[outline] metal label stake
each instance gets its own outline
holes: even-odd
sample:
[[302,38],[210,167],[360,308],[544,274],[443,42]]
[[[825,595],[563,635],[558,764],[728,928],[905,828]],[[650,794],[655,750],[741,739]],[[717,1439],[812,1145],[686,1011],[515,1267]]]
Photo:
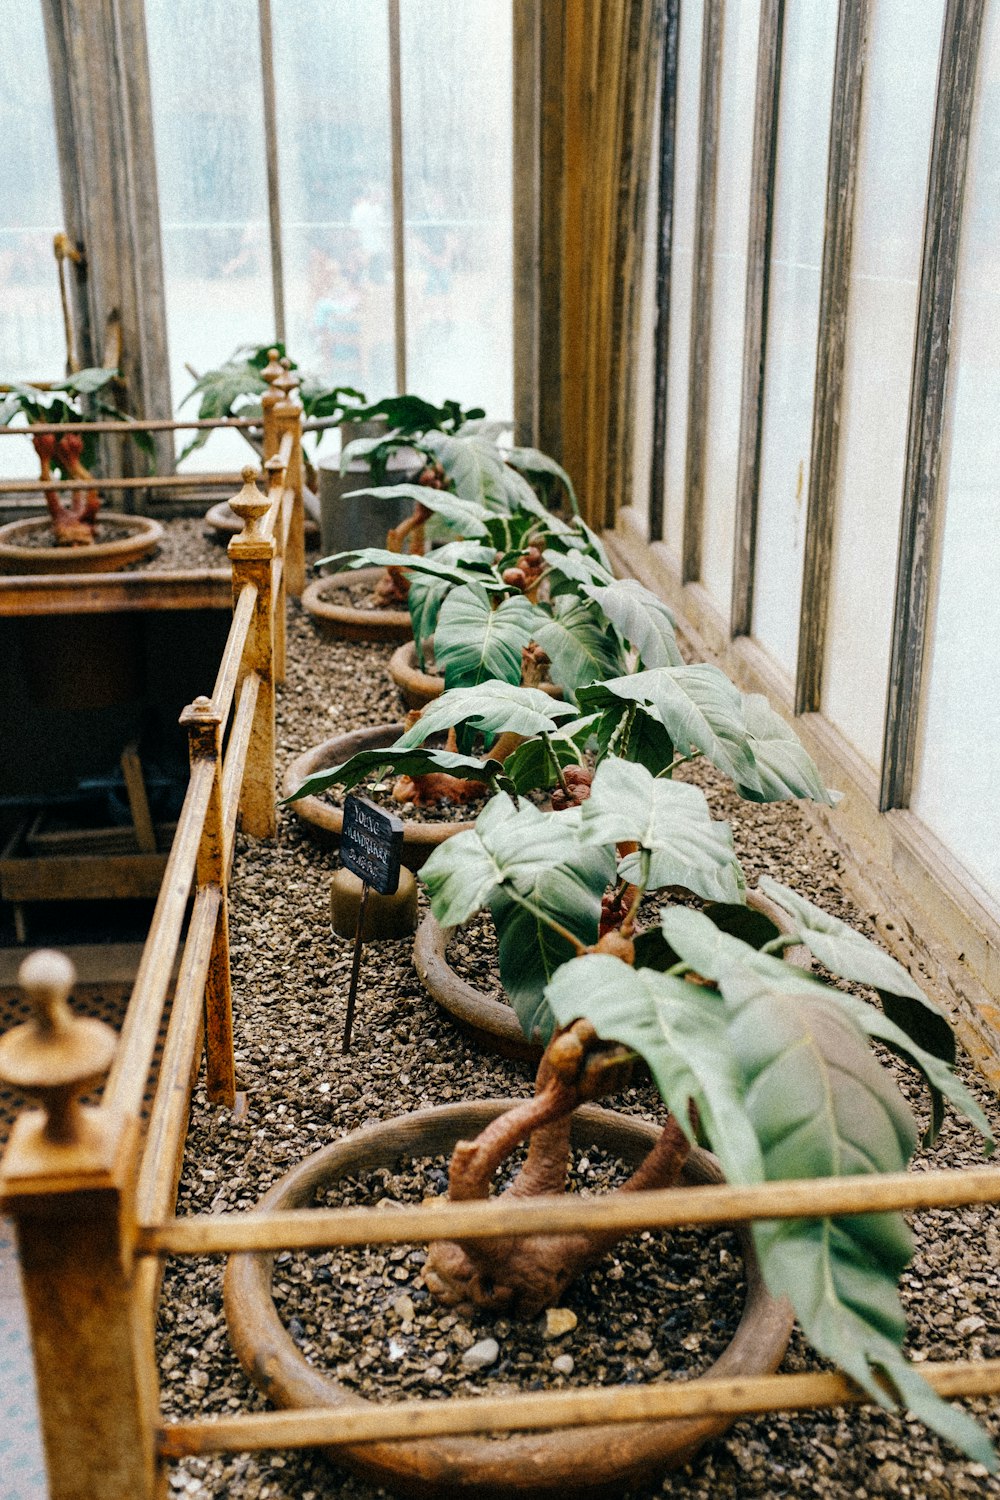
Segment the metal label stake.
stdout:
[[362,880],[362,889],[358,912],[351,976],[342,1046],[342,1053],[350,1050],[362,951],[365,917],[370,889],[381,895],[394,895],[398,887],[403,841],[403,822],[363,797],[349,795],[345,798],[340,848],[341,864]]

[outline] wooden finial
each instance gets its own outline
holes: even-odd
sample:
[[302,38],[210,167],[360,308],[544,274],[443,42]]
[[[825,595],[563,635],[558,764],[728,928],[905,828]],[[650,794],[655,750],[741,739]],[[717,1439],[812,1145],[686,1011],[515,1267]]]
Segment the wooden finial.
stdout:
[[52,950],[38,950],[22,962],[18,979],[34,1010],[34,1018],[0,1039],[0,1080],[38,1098],[46,1114],[44,1136],[54,1144],[76,1144],[80,1139],[80,1097],[104,1079],[111,1065],[117,1042],[116,1032],[101,1021],[76,1017],[66,1003],[77,974],[67,956]]
[[256,538],[259,534],[259,523],[269,508],[269,501],[259,490],[255,482],[259,475],[259,470],[251,465],[243,467],[241,474],[243,486],[240,492],[229,500],[230,508],[244,521],[244,529],[239,539]]
[[268,476],[268,488],[273,488],[281,485],[285,467],[280,455],[276,453],[265,461],[264,466]]
[[261,372],[263,380],[269,385],[273,384],[282,373],[282,366],[279,360],[279,353],[277,348],[269,348],[268,353],[268,363]]

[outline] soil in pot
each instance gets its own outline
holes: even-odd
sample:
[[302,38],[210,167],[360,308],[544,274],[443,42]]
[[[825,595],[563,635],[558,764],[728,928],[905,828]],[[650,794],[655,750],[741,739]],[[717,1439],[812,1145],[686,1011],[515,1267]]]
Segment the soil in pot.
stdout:
[[0,528],[0,573],[12,574],[81,573],[114,571],[136,561],[155,549],[163,536],[163,525],[149,517],[103,514],[98,521],[93,544],[72,547],[54,545],[51,525],[47,517],[37,517],[8,523]]
[[303,592],[302,604],[319,632],[324,638],[382,642],[402,642],[412,638],[412,627],[408,608],[380,608],[374,598],[374,588],[383,575],[381,569],[360,569],[314,580]]
[[[368,782],[358,790],[404,819],[404,864],[413,869],[419,868],[436,845],[456,833],[470,828],[482,804],[442,804],[438,808],[397,803],[390,794],[394,778],[389,777],[378,785]],[[335,737],[297,757],[285,773],[282,795],[288,797],[310,775],[319,770],[345,761],[360,750],[383,748],[393,743],[403,733],[404,725],[398,723],[378,725]],[[332,788],[318,796],[308,796],[288,805],[311,836],[326,844],[338,843],[342,825],[342,799],[339,789]]]
[[[559,1323],[546,1316],[525,1324],[481,1314],[467,1319],[433,1303],[418,1279],[425,1251],[402,1246],[277,1256],[272,1297],[270,1256],[232,1256],[226,1278],[226,1310],[232,1341],[246,1370],[280,1406],[341,1405],[362,1390],[383,1400],[420,1395],[497,1394],[571,1384],[647,1382],[671,1378],[673,1373],[756,1374],[776,1368],[792,1331],[790,1312],[763,1291],[748,1236],[693,1231],[667,1237],[648,1232],[618,1246],[564,1294]],[[330,1457],[389,1486],[391,1492],[421,1495],[622,1495],[629,1483],[685,1461],[702,1442],[731,1424],[717,1417],[477,1438],[447,1438],[355,1446]],[[305,1206],[320,1189],[326,1203],[418,1202],[447,1183],[447,1152],[508,1106],[508,1101],[484,1101],[419,1112],[363,1130],[299,1163],[272,1189],[260,1206],[273,1209]],[[659,1133],[656,1126],[591,1105],[574,1116],[575,1189],[588,1192],[611,1185],[642,1160]],[[720,1180],[714,1159],[696,1151],[684,1178],[688,1182]]]
[[[424,670],[420,668],[417,661],[415,644],[411,640],[399,646],[390,659],[388,671],[390,675],[401,691],[408,709],[420,709],[444,691],[444,679],[429,660]],[[537,685],[552,697],[562,698],[562,690],[553,683],[543,682]]]

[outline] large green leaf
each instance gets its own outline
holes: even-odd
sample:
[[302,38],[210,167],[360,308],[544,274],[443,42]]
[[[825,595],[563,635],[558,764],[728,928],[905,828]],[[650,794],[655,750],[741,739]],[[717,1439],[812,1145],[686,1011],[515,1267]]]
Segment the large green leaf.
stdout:
[[495,444],[475,434],[459,438],[433,430],[424,434],[424,444],[435,456],[442,466],[457,495],[492,510],[508,508],[503,459]]
[[665,1102],[685,1132],[692,1133],[688,1104],[695,1104],[701,1122],[732,1181],[749,1182],[763,1179],[760,1151],[740,1098],[738,1067],[728,1041],[726,1011],[719,994],[650,969],[634,969],[607,954],[587,954],[564,965],[549,984],[545,996],[561,1027],[582,1016],[591,1021],[601,1038],[631,1047],[646,1061]]
[[543,561],[554,576],[551,585],[553,593],[560,591],[578,595],[580,584],[607,585],[613,576],[598,562],[581,550],[575,549],[563,551],[550,547],[543,551]]
[[[731,1015],[731,1042],[742,1071],[746,1110],[762,1149],[767,1180],[904,1170],[915,1143],[915,1128],[908,1107],[870,1053],[863,1033],[831,992],[801,975],[801,985],[776,993],[772,978],[736,965],[722,974],[721,986]],[[892,1404],[875,1375],[883,1370],[910,1408],[937,1431],[992,1469],[997,1463],[987,1436],[965,1412],[940,1400],[904,1360],[900,1348],[906,1327],[895,1284],[912,1251],[911,1238],[901,1215],[886,1213],[757,1223],[753,1229],[765,1279],[773,1295],[788,1295],[810,1343],[844,1370],[884,1407]]]
[[331,786],[339,786],[346,792],[372,774],[389,769],[396,775],[418,776],[432,772],[443,772],[459,778],[490,783],[502,770],[501,764],[494,760],[466,756],[427,747],[404,747],[398,742],[386,748],[359,751],[345,762],[314,772],[284,801],[291,802],[307,796],[320,794]]
[[[429,574],[411,572],[410,576],[407,603],[411,618],[418,663],[422,670],[426,665],[424,646],[433,636],[441,606],[451,589],[457,586],[450,579]],[[468,566],[469,581],[477,581],[483,570],[489,577],[494,554],[492,547],[484,547],[474,541],[450,542],[436,551],[435,559],[439,564]]]
[[530,643],[540,612],[521,593],[505,599],[494,609],[486,591],[479,584],[453,589],[441,608],[434,640],[435,659],[445,678],[446,690],[477,685],[491,679],[513,684],[519,683],[522,669],[522,651]]
[[365,496],[381,499],[408,499],[440,516],[456,531],[466,538],[482,538],[488,535],[486,523],[489,513],[484,507],[457,495],[411,483],[401,483],[387,486],[371,486],[347,492],[343,498],[348,499]]
[[626,879],[655,889],[678,884],[709,900],[732,902],[745,898],[745,878],[734,853],[730,825],[713,821],[703,792],[689,784],[654,778],[643,766],[612,758],[602,761],[593,780],[590,797],[581,807],[581,829],[584,842],[611,845],[627,841],[638,843],[647,861],[638,853],[628,854],[619,865],[619,873]]
[[571,705],[558,702],[539,689],[522,687],[503,682],[488,682],[481,685],[448,690],[427,705],[414,725],[404,733],[399,742],[403,748],[420,744],[433,735],[468,722],[478,732],[488,735],[510,732],[526,736],[555,731],[558,720],[574,716],[575,711]]
[[[611,754],[642,765],[655,776],[661,775],[674,761],[674,747],[669,735],[655,711],[626,700],[612,698],[596,715],[596,735],[599,759]],[[590,689],[582,691],[585,698],[589,697]]]
[[625,665],[614,633],[592,608],[583,602],[564,595],[553,600],[553,617],[545,618],[540,611],[533,636],[550,658],[550,678],[571,696],[581,687],[622,671]]
[[546,917],[552,918],[584,944],[594,944],[598,937],[602,896],[614,873],[614,860],[605,849],[583,849],[577,846],[570,863],[537,866],[528,877],[521,875],[516,881],[516,895],[502,888],[493,896],[491,905],[499,937],[499,966],[504,989],[527,1037],[549,1042],[555,1023],[545,997],[545,988],[560,966],[573,958],[576,950],[567,937],[553,929]]
[[720,669],[704,664],[653,669],[614,679],[580,690],[579,699],[583,711],[604,708],[616,699],[649,705],[656,713],[678,751],[686,755],[694,747],[741,787],[761,788],[745,725],[742,695]]
[[594,602],[623,638],[637,649],[641,665],[645,669],[683,665],[676,640],[673,615],[666,605],[635,579],[621,579],[604,586],[589,584],[582,585],[582,592]]
[[[332,572],[369,568],[403,568],[409,573],[420,573],[447,580],[460,587],[472,581],[468,569],[459,562],[446,562],[436,553],[424,555],[394,552],[384,548],[365,548],[333,554],[318,560],[313,566],[317,571],[330,566]],[[497,592],[506,592],[506,586],[498,579],[477,575],[474,580],[482,586]],[[449,546],[440,548],[441,555],[451,552]]]
[[995,1146],[993,1131],[982,1109],[946,1062],[918,1046],[905,1031],[881,1011],[854,996],[838,990],[833,990],[840,1004],[846,1008],[860,1027],[870,1036],[882,1041],[897,1055],[913,1064],[923,1075],[931,1097],[932,1115],[930,1124],[922,1143],[929,1146],[936,1140],[943,1120],[944,1098],[948,1099],[983,1134],[986,1144],[986,1154],[991,1154]]
[[740,786],[740,794],[751,800],[768,802],[804,797],[833,806],[840,800],[841,794],[826,788],[818,769],[793,730],[772,708],[764,695],[748,694],[743,699],[745,722],[754,759],[760,791],[754,785]]
[[578,500],[571,480],[567,472],[555,461],[539,450],[531,447],[512,447],[503,450],[503,455],[507,463],[516,469],[528,474],[537,474],[541,473],[557,477],[565,487],[574,514],[579,514]]
[[508,895],[522,897],[535,887],[541,872],[560,866],[571,866],[579,851],[579,821],[570,813],[542,813],[528,801],[515,802],[505,793],[500,793],[489,801],[473,829],[449,839],[436,850],[420,872],[428,891],[434,915],[442,926],[457,926],[487,903],[502,886]]
[[505,773],[519,794],[535,790],[544,790],[554,787],[559,781],[559,769],[583,764],[585,748],[593,734],[597,716],[593,715],[564,724],[550,734],[544,733],[524,741],[504,762]]
[[766,876],[760,880],[761,889],[792,917],[796,925],[796,935],[826,968],[845,979],[869,985],[878,990],[887,1014],[922,1047],[950,1064],[954,1063],[956,1055],[955,1038],[946,1016],[939,1006],[925,995],[903,966],[868,939],[789,888]]

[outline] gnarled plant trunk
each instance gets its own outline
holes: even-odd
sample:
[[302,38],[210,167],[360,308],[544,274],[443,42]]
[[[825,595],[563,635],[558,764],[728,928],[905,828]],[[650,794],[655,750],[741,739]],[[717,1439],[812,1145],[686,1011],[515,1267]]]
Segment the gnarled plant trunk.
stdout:
[[[497,1118],[473,1141],[460,1141],[453,1152],[449,1175],[449,1198],[454,1201],[487,1198],[496,1171],[519,1144],[529,1138],[527,1160],[504,1196],[519,1198],[564,1192],[569,1163],[571,1115],[577,1105],[621,1088],[630,1075],[633,1057],[622,1048],[601,1046],[588,1022],[578,1022],[552,1040],[539,1066],[534,1097]],[[528,1318],[557,1301],[566,1287],[583,1269],[604,1254],[623,1236],[612,1231],[554,1235],[513,1236],[485,1241],[438,1241],[430,1245],[423,1278],[432,1294],[445,1304],[500,1309]],[[678,1181],[689,1152],[688,1139],[671,1116],[653,1150],[617,1193],[672,1186]]]
[[[47,490],[45,494],[57,546],[91,545],[94,541],[96,521],[101,502],[97,489],[76,492],[68,505],[63,504],[56,490]],[[77,433],[69,433],[59,438],[50,432],[34,436],[33,445],[39,458],[42,482],[51,482],[53,478],[52,465],[55,461],[75,480],[88,480],[94,477],[82,462],[83,442]]]

